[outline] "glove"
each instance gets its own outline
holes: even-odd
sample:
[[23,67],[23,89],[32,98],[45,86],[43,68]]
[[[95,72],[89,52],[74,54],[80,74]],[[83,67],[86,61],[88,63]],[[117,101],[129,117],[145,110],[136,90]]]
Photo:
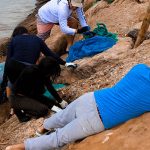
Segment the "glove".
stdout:
[[54,105],[51,109],[52,111],[57,112],[61,111],[62,109]]
[[77,33],[80,34],[81,34],[87,31],[90,31],[90,27],[88,26],[84,26],[86,27],[83,27],[77,30]]
[[87,31],[83,33],[83,35],[92,37],[96,35],[97,34],[91,31]]
[[62,108],[66,108],[68,104],[65,100],[61,100],[63,101],[60,103],[58,104],[60,104]]
[[75,64],[70,62],[65,64],[66,67],[77,68],[77,64]]

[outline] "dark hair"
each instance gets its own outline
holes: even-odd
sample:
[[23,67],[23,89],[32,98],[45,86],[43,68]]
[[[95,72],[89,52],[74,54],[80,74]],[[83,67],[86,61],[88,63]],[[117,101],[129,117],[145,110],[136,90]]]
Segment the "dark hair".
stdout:
[[61,69],[59,63],[53,58],[49,56],[47,57],[45,57],[41,59],[38,65],[39,68],[41,73],[45,76],[49,76],[53,82],[57,76],[58,77],[60,75]]
[[28,31],[24,26],[17,26],[14,30],[11,37],[16,37],[14,36],[21,35],[29,32]]

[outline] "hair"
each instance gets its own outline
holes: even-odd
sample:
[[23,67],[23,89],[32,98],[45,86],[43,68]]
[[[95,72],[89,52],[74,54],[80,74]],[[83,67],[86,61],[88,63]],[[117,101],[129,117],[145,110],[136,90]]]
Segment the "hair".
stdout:
[[14,36],[21,35],[29,32],[28,31],[24,26],[17,26],[14,30],[11,37],[16,37]]
[[54,81],[56,77],[58,77],[60,75],[61,69],[59,63],[53,58],[49,56],[47,57],[45,57],[41,59],[38,65],[39,68],[41,73],[45,76],[49,76],[52,81]]

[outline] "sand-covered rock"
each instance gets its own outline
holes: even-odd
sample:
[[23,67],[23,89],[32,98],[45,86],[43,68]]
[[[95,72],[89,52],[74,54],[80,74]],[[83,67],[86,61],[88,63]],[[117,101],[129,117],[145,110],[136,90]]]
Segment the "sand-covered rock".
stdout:
[[150,130],[149,126],[150,120],[149,122],[150,113],[147,113],[138,118],[131,120],[125,123],[124,124],[112,129],[93,136],[91,136],[87,138],[78,144],[69,145],[68,150],[148,150],[150,146],[149,137],[150,139]]

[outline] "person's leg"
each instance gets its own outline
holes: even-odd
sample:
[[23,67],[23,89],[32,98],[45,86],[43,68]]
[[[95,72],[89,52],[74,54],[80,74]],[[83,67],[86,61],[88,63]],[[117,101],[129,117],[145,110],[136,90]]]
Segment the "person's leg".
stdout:
[[95,134],[104,130],[104,127],[98,115],[98,111],[97,113],[95,109],[95,112],[92,112],[88,114],[85,116],[83,116],[74,120],[70,123],[61,129],[59,129],[55,132],[49,135],[44,135],[40,137],[29,139],[26,140],[24,144],[20,144],[7,147],[6,150],[37,150],[35,149],[41,150],[45,150],[54,149],[63,146],[63,145],[76,140],[84,138],[90,135]]
[[6,93],[8,99],[11,94],[11,88],[7,86],[6,89]]
[[[72,17],[71,16],[68,20],[68,26],[72,28],[77,29],[78,27],[78,20],[76,18]],[[73,40],[74,42],[75,35],[66,35],[67,45],[66,51],[69,51],[70,46],[74,45],[73,44]]]
[[9,146],[7,146],[5,150],[25,150],[25,146],[23,142],[22,144],[13,145]]
[[64,109],[55,114],[49,118],[44,120],[43,127],[48,130],[52,128],[59,128],[63,127],[67,124],[73,120],[77,117],[76,114],[76,108],[81,106],[79,106],[79,102],[83,99],[84,99],[84,95],[81,96],[72,102]]
[[44,128],[48,130],[48,129],[55,128],[61,128],[63,127],[78,117],[82,116],[80,115],[89,114],[87,113],[93,110],[93,101],[95,104],[95,100],[94,97],[93,92],[89,92],[91,93],[87,93],[81,96],[68,105],[65,109],[60,111],[44,121],[43,126]]
[[[82,112],[81,109],[77,110],[77,118],[74,119],[62,128],[57,129],[57,130],[49,135],[46,135],[36,138],[29,139],[25,141],[25,145],[26,149],[33,150],[35,149],[42,150],[54,149],[62,146],[70,142],[75,141],[100,132],[104,130],[104,127],[97,110],[96,104],[94,100],[88,100],[87,98],[87,106],[86,109],[90,111],[82,110],[86,112],[87,113],[80,113]],[[84,99],[84,103],[79,103],[85,105],[86,99]],[[91,97],[93,96],[87,95],[85,96],[89,96]],[[82,109],[85,108],[83,105]]]
[[37,36],[43,40],[44,42],[50,35],[51,29],[53,28],[54,24],[52,23],[46,23],[42,22],[41,18],[37,15]]
[[49,130],[56,128],[60,128],[64,126],[68,123],[72,121],[72,120],[76,118],[76,114],[75,109],[78,103],[82,96],[80,97],[68,105],[66,108],[55,114],[49,118],[44,120],[44,121],[43,125],[39,128],[37,130],[38,133],[42,134],[48,131]]
[[40,117],[44,116],[48,113],[48,109],[47,106],[46,106],[34,99],[28,97],[17,95],[11,95],[10,98],[10,100],[12,108],[14,108],[16,110],[23,110],[24,112],[25,113],[31,115],[35,117]]
[[[12,93],[12,84],[10,82],[9,80],[6,88],[6,93],[8,100],[9,98]],[[11,117],[14,113],[14,109],[12,107],[10,110],[10,115]]]
[[[40,137],[29,139],[28,138],[25,142],[25,146],[27,150],[36,150],[34,149],[43,150],[54,149],[62,146],[69,143],[77,140],[82,139],[88,136],[104,131],[104,127],[102,123],[101,122],[100,118],[96,119],[92,114],[92,119],[80,118],[78,121],[78,118],[74,120],[65,126],[65,127],[58,129],[54,132],[49,135],[44,135]],[[88,118],[91,117],[91,115],[88,115],[87,113]]]
[[[95,101],[93,93],[87,93],[81,96],[77,99],[75,100],[71,103],[63,110],[55,114],[49,118],[44,121],[43,125],[39,128],[38,127],[37,131],[42,134],[43,133],[46,131],[50,130],[54,128],[61,128],[63,127],[70,122],[75,119],[79,116],[80,118],[80,115],[88,114],[89,111],[92,111],[93,107],[92,108],[91,103]],[[91,102],[88,102],[89,101]]]

